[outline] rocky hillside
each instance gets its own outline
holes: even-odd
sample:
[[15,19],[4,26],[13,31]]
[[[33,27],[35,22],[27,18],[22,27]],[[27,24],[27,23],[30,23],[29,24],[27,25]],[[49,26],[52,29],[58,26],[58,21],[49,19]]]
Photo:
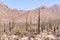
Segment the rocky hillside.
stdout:
[[50,17],[50,21],[51,20],[59,19],[60,15],[60,5],[55,5],[49,8],[45,6],[39,6],[41,7],[34,9],[36,10],[27,10],[29,11],[25,10],[19,10],[15,8],[16,9],[11,9],[2,3],[0,3],[0,22],[3,23],[7,24],[9,21],[13,21],[17,23],[21,23],[21,24],[26,22],[26,17],[28,21],[29,24],[31,18],[32,24],[37,24],[38,20],[38,14],[39,12],[38,11],[40,10],[40,18],[41,20],[39,21],[44,22],[48,22]]

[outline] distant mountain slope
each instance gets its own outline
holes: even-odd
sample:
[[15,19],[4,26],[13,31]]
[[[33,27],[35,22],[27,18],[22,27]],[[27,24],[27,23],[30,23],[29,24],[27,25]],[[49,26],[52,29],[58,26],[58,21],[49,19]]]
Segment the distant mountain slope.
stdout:
[[[57,19],[59,19],[60,17],[60,5],[55,5],[49,8],[45,6],[42,6],[34,10],[30,10],[26,11],[25,9],[25,11],[23,10],[11,9],[7,7],[7,6],[2,3],[0,3],[0,20],[1,22],[6,24],[7,23],[10,21],[13,21],[17,23],[23,23],[23,25],[26,21],[26,17],[28,20],[28,24],[30,22],[30,18],[31,18],[32,24],[37,24],[38,20],[38,14],[39,12],[37,11],[40,10],[40,16],[41,22],[48,22],[49,18],[52,20]],[[39,9],[39,8],[40,8],[41,9]],[[27,18],[27,16],[28,16],[28,17]]]

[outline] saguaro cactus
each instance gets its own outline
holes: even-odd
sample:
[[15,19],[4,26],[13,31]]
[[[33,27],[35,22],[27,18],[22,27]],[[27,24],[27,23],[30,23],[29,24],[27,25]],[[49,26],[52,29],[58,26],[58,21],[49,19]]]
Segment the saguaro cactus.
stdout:
[[14,22],[9,22],[9,30],[11,33],[11,30],[14,26]]
[[38,14],[38,30],[37,28],[38,32],[37,31],[38,35],[40,32],[40,9],[39,7]]
[[6,31],[5,28],[5,24],[4,27],[4,33]]
[[10,26],[11,26],[11,22],[9,22],[9,31],[11,31]]
[[29,32],[28,35],[28,37],[29,35],[28,40],[32,40],[31,39],[32,34],[31,36],[32,33],[31,27],[32,23],[32,20],[30,15],[30,24],[29,25],[30,29],[27,31]]
[[26,24],[25,22],[26,28],[26,32],[28,29],[28,23],[27,18],[28,20],[28,14],[26,18]]
[[55,26],[54,25],[54,34],[56,30]]
[[30,17],[30,28],[31,30],[32,20],[31,15]]
[[45,25],[43,24],[41,24],[41,31],[45,30]]
[[57,32],[59,30],[59,26],[57,24]]
[[52,25],[50,21],[50,16],[49,19],[49,29],[53,30],[52,29]]

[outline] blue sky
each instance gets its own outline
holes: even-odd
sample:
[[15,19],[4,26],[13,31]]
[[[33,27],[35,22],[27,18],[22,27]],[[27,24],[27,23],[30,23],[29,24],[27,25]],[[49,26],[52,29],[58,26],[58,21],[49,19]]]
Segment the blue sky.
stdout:
[[50,7],[55,4],[56,4],[60,5],[60,0],[0,0],[0,2],[1,2],[8,6],[8,7],[13,9],[14,8],[20,9],[23,10],[32,10],[37,8],[41,6],[42,5],[46,5],[44,6]]

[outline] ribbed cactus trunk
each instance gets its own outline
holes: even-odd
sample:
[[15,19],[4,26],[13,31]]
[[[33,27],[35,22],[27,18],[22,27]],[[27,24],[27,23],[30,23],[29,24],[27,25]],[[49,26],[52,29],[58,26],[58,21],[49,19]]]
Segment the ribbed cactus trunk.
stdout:
[[30,27],[29,25],[30,29],[28,30],[29,34],[28,40],[31,40],[32,29],[31,31],[32,22],[31,15],[30,18]]
[[32,19],[30,15],[30,30],[32,25]]
[[57,24],[57,32],[59,30],[59,26]]
[[50,21],[51,21],[49,16],[49,29],[53,30],[52,29],[52,25]]
[[32,33],[31,35],[31,30],[28,30],[29,33],[28,34],[29,38],[28,36],[28,40],[31,40]]
[[44,24],[41,24],[41,29],[42,33],[44,29],[45,31],[45,27]]
[[9,22],[9,30],[11,33],[11,29],[14,27],[15,23],[13,22]]
[[9,22],[9,30],[11,33],[11,27],[10,29],[11,25],[11,22]]
[[38,16],[38,30],[37,28],[38,32],[37,32],[39,35],[40,31],[40,9],[39,7]]
[[4,27],[4,33],[6,31],[5,28],[5,24]]
[[26,32],[28,29],[28,14],[26,18],[26,24],[25,22],[26,28]]
[[56,30],[55,26],[54,25],[54,34]]

